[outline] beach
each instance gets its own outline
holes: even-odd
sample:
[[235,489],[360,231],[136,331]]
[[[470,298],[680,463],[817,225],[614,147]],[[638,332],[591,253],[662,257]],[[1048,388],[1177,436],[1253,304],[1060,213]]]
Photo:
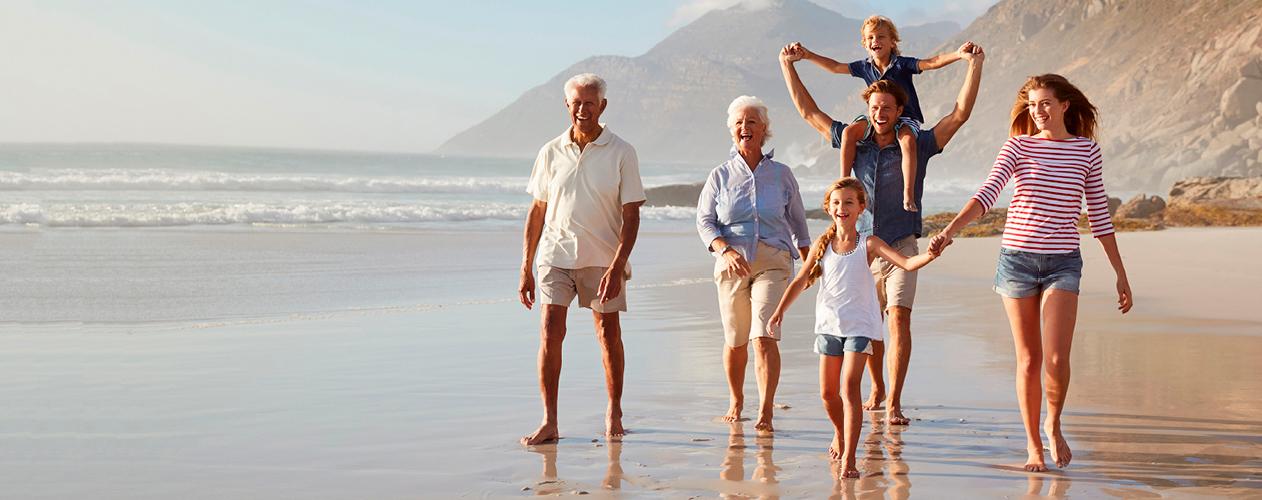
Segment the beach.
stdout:
[[[514,299],[521,236],[510,231],[194,231],[139,229],[88,231],[11,231],[0,234],[6,264],[36,277],[94,254],[99,264],[73,268],[81,283],[94,283],[145,250],[159,248],[180,272],[158,270],[173,284],[140,298],[112,297],[109,287],[80,287],[79,305],[26,304],[39,318],[0,325],[0,395],[7,409],[0,414],[0,481],[17,497],[157,498],[161,497],[448,498],[586,494],[607,497],[952,497],[1157,497],[1258,495],[1262,492],[1262,317],[1252,288],[1262,269],[1241,250],[1262,247],[1262,231],[1255,229],[1184,229],[1118,235],[1136,295],[1136,309],[1124,317],[1115,310],[1112,273],[1097,243],[1084,240],[1084,277],[1065,430],[1075,455],[1069,468],[1041,474],[1022,473],[1024,441],[1013,390],[1013,348],[999,299],[990,290],[998,238],[960,239],[922,273],[913,322],[914,351],[904,401],[911,426],[888,429],[870,412],[859,454],[860,480],[840,481],[824,453],[832,434],[818,399],[817,356],[811,352],[812,292],[786,318],[775,434],[759,437],[750,423],[717,424],[727,398],[720,357],[722,342],[708,256],[694,234],[651,222],[641,231],[623,326],[627,357],[624,422],[631,432],[621,443],[602,439],[605,395],[599,353],[587,311],[571,310],[560,396],[561,442],[526,449],[517,442],[541,418],[535,364],[539,317]],[[194,291],[216,299],[171,318],[139,322],[135,317],[171,298],[182,277],[219,276],[212,290]],[[58,320],[58,307],[79,310],[96,303],[97,320]],[[8,302],[42,286],[34,277],[6,293]],[[756,389],[750,375],[746,390],[753,405]]]

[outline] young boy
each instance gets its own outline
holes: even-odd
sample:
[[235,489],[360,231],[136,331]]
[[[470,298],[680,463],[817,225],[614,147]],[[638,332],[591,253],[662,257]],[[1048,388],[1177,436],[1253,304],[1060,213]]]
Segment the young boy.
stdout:
[[[912,75],[946,66],[960,59],[962,54],[973,51],[972,42],[965,43],[955,52],[940,54],[928,59],[902,56],[898,46],[900,39],[897,28],[891,20],[883,16],[871,16],[864,21],[861,31],[861,44],[868,52],[869,58],[844,64],[802,48],[804,58],[833,73],[851,75],[862,79],[869,85],[882,79],[894,82],[906,93],[908,98],[898,122],[895,126],[902,154],[903,196],[904,209],[913,212],[918,211],[914,191],[916,175],[916,136],[924,120],[912,80]],[[857,142],[865,135],[867,123],[866,116],[861,116],[844,130],[841,158],[841,177],[848,177],[854,160]]]

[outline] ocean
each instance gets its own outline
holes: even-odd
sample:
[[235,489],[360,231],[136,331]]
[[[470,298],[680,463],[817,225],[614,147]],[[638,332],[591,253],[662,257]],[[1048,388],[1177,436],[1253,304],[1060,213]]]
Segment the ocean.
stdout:
[[[525,192],[532,160],[433,156],[427,155],[134,144],[0,144],[0,261],[6,268],[8,286],[0,294],[0,322],[8,324],[63,324],[141,327],[207,325],[308,315],[414,310],[467,302],[512,300],[520,258],[520,231],[531,198]],[[644,207],[643,233],[693,234],[695,207]],[[712,166],[645,162],[640,169],[646,187],[703,182]],[[957,209],[966,195],[957,182],[932,183],[925,199],[927,213]],[[807,176],[799,179],[807,208],[814,208],[831,179]],[[632,256],[637,268],[652,269],[652,261],[682,249],[661,249],[657,256],[644,245]],[[640,282],[645,286],[693,278],[662,275],[658,283]]]

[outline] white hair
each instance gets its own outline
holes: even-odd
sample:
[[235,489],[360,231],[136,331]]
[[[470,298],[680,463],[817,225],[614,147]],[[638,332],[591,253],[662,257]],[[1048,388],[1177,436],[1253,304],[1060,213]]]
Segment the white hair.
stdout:
[[594,87],[597,90],[599,99],[604,99],[606,94],[606,81],[594,73],[584,73],[576,75],[567,80],[564,86],[564,92],[567,99],[572,89],[585,88],[590,88]]
[[766,126],[765,138],[770,138],[772,135],[769,118],[768,109],[762,100],[754,96],[743,95],[734,99],[729,106],[727,112],[727,124],[729,129],[734,129],[736,122],[738,113],[743,110],[748,109],[752,109],[756,111],[760,119]]

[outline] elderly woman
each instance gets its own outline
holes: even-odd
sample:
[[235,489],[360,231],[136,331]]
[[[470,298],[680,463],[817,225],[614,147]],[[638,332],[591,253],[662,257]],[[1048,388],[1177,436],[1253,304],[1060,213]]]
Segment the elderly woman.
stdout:
[[723,418],[727,423],[740,421],[744,401],[743,390],[748,354],[748,342],[753,339],[756,360],[755,364],[760,396],[759,417],[755,427],[761,431],[772,431],[773,401],[780,373],[779,331],[768,331],[767,324],[793,274],[793,260],[807,255],[811,243],[797,182],[787,165],[773,161],[771,152],[764,154],[762,148],[771,134],[766,106],[756,97],[740,96],[729,105],[727,122],[734,144],[729,159],[711,171],[698,199],[697,226],[701,239],[715,257],[714,275],[725,336],[723,359],[730,390],[730,408]]

